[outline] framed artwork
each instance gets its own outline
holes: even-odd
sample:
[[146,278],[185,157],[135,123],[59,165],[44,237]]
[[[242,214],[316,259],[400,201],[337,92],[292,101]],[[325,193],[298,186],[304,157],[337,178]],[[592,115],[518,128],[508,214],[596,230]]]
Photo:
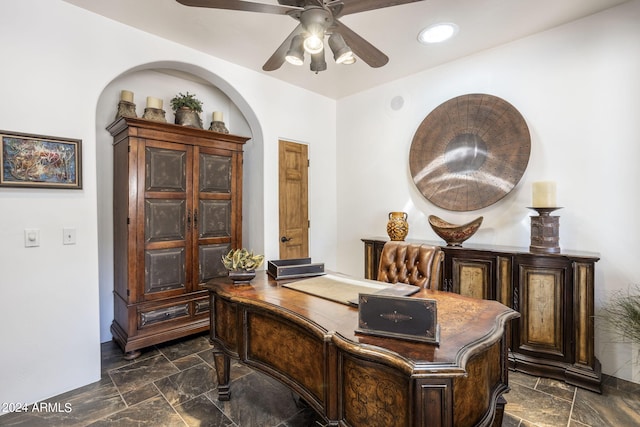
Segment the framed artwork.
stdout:
[[0,162],[2,169],[0,176],[0,186],[15,187],[82,189],[81,146],[81,140],[16,133],[0,131],[1,144],[0,151]]

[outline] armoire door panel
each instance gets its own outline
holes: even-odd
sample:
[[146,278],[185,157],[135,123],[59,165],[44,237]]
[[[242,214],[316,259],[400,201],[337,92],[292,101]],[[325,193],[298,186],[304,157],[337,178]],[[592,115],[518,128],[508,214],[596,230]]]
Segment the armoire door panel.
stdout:
[[186,288],[186,256],[184,247],[172,248],[145,251],[145,294],[150,294],[169,291],[184,291]]
[[145,153],[146,157],[145,180],[145,192],[155,191],[187,192],[187,152],[182,150],[174,150],[152,147],[146,147]]
[[232,157],[200,153],[199,158],[199,191],[209,193],[231,193],[232,171]]
[[198,238],[231,237],[232,221],[232,200],[206,200],[202,199],[199,201],[198,218]]
[[221,243],[223,244],[199,245],[199,283],[203,283],[213,278],[226,276],[227,272],[222,263],[221,258],[231,250],[231,243]]
[[186,240],[186,219],[187,215],[186,208],[186,200],[145,199],[145,243],[164,241],[181,240]]

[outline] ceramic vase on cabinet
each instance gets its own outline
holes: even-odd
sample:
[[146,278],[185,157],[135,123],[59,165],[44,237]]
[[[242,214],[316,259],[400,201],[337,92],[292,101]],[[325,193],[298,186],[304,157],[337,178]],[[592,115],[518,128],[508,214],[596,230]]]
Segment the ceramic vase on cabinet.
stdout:
[[387,233],[389,237],[392,241],[403,241],[407,235],[409,229],[409,225],[407,221],[408,217],[408,214],[404,212],[390,212],[388,216],[389,219],[387,225]]

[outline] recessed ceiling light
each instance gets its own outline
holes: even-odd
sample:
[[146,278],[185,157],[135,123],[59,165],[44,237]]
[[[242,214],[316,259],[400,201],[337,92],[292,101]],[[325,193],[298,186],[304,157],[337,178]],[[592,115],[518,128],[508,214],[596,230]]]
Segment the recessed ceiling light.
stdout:
[[419,42],[424,44],[435,43],[439,43],[449,39],[455,35],[458,31],[458,25],[451,23],[439,23],[430,26],[424,29],[418,34],[418,38]]

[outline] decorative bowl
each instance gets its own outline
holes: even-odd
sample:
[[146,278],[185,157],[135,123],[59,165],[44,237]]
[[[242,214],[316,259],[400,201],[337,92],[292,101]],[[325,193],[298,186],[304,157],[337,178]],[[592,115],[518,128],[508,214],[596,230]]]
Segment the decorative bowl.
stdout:
[[463,242],[472,236],[479,228],[483,220],[482,216],[479,217],[466,224],[458,225],[450,223],[434,215],[430,215],[428,218],[429,223],[436,234],[442,238],[447,244],[447,246],[461,246]]

